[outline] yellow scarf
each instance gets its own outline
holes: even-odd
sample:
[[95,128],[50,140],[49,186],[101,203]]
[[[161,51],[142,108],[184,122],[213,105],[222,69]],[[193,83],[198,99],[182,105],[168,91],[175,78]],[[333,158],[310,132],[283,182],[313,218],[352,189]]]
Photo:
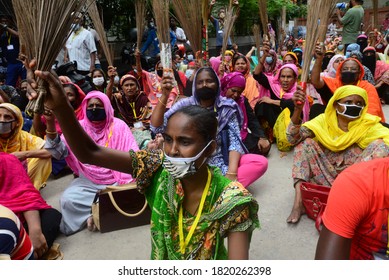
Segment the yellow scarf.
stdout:
[[[383,139],[386,144],[389,145],[389,129],[380,124],[380,118],[367,113],[368,102],[367,101],[367,92],[363,89],[359,87],[351,85],[347,85],[337,89],[327,105],[325,112],[312,120],[302,124],[311,130],[312,130],[315,135],[315,140],[331,151],[336,152],[342,151],[356,143],[360,148],[364,149],[373,141],[379,139]],[[361,96],[364,100],[366,105],[362,111],[361,116],[348,124],[348,132],[341,130],[338,126],[338,120],[336,110],[334,106],[335,102],[341,99],[354,94]]]
[[44,145],[44,140],[27,132],[22,130],[23,124],[23,117],[21,112],[18,107],[12,104],[8,103],[0,103],[0,108],[5,108],[14,115],[17,123],[17,125],[14,129],[12,135],[7,139],[0,138],[0,152],[13,153],[13,152],[22,151],[41,149]]

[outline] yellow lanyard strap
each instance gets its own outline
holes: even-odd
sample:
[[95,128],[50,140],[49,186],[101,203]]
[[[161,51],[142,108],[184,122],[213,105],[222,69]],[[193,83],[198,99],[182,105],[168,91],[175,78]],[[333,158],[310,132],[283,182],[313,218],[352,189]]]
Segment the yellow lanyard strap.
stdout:
[[110,129],[110,130],[107,141],[106,142],[105,147],[108,147],[111,136],[112,138],[113,130],[113,124],[111,124]]
[[208,176],[206,185],[203,191],[203,192],[199,206],[198,212],[194,221],[191,227],[187,236],[184,242],[183,223],[183,210],[182,203],[179,210],[179,219],[178,223],[179,229],[180,249],[182,254],[186,253],[185,252],[186,247],[189,243],[196,228],[202,213],[203,207],[205,203],[205,200],[209,190],[211,179],[211,174],[209,168],[208,171]]

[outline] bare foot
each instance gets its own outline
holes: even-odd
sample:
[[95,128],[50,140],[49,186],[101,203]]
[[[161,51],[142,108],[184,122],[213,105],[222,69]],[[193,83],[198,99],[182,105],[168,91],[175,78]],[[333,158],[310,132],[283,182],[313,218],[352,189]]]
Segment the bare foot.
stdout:
[[89,231],[97,231],[97,228],[95,224],[94,223],[93,218],[91,215],[87,220],[87,227]]
[[301,217],[305,212],[304,209],[305,211],[304,207],[300,207],[302,206],[298,207],[294,207],[291,212],[289,216],[286,221],[288,222],[286,223],[290,223],[294,224],[298,223]]

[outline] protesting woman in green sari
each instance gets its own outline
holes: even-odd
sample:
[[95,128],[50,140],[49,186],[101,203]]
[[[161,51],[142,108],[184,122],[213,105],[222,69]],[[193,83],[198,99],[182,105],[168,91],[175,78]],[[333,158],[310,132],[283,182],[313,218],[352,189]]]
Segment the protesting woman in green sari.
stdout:
[[[197,106],[186,107],[173,114],[169,119],[164,135],[163,150],[157,150],[121,152],[96,145],[82,129],[79,125],[70,106],[67,101],[59,81],[49,72],[35,71],[36,75],[48,82],[49,88],[45,106],[55,114],[69,145],[76,156],[82,162],[104,167],[131,174],[136,178],[138,190],[145,194],[152,211],[151,219],[152,259],[248,259],[249,245],[252,231],[259,226],[257,201],[239,182],[233,182],[222,176],[221,171],[206,164],[207,158],[211,156],[216,147],[217,118],[214,112]],[[170,92],[174,81],[169,77],[164,77],[162,81],[162,89]],[[226,237],[228,238],[228,248],[223,244]]]

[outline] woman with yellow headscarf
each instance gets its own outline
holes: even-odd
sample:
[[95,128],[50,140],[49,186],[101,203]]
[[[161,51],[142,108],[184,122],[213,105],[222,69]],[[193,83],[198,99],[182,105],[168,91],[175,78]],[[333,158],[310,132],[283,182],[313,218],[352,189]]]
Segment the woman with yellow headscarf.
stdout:
[[44,148],[45,142],[44,140],[27,132],[22,130],[23,122],[22,114],[19,108],[9,103],[2,103],[0,106],[0,152],[3,152],[15,155],[27,168],[28,174],[35,188],[39,190],[44,185],[52,170],[51,159],[51,154]]
[[321,185],[331,186],[333,182],[340,172],[357,162],[366,161],[377,158],[382,158],[389,155],[389,129],[382,125],[379,117],[367,113],[368,107],[368,98],[365,90],[357,86],[347,85],[338,88],[329,102],[324,113],[300,126],[300,118],[305,98],[305,93],[298,89],[293,98],[295,107],[287,133],[288,141],[293,145],[297,145],[294,150],[294,154],[292,174],[295,190],[295,199],[291,213],[287,219],[288,223],[297,223],[305,210],[302,204],[300,186],[303,181]]

